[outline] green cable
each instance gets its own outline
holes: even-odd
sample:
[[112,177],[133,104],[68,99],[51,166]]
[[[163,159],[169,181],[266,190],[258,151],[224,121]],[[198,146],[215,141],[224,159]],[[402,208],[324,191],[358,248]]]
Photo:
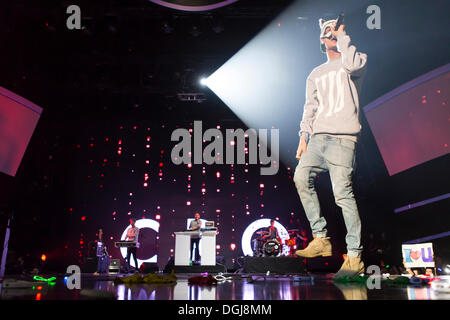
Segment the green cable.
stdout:
[[37,281],[41,281],[50,283],[55,281],[56,279],[56,277],[52,277],[47,279],[37,275],[36,275],[32,278]]

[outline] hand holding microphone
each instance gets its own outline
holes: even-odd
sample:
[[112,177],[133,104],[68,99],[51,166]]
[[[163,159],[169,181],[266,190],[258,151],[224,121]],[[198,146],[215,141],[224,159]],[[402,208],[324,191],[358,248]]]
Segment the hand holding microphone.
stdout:
[[344,29],[345,25],[343,23],[344,19],[344,15],[342,12],[338,17],[336,22],[331,29],[331,32],[334,38],[337,38],[338,34],[339,34],[344,31]]

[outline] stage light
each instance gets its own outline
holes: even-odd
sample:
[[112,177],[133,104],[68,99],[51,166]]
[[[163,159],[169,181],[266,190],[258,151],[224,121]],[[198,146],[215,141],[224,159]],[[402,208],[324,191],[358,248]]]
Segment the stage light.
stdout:
[[47,258],[45,254],[42,254],[41,256],[41,260],[44,261],[46,261]]
[[[280,162],[282,159],[286,165],[296,165],[296,159],[288,150],[296,150],[299,140],[298,136],[299,124],[303,111],[301,107],[305,99],[306,80],[310,72],[321,62],[325,62],[325,55],[320,54],[320,50],[311,47],[311,43],[318,43],[319,26],[308,27],[309,31],[305,33],[307,21],[298,18],[298,12],[303,12],[305,5],[303,1],[293,1],[295,2],[262,30],[251,40],[208,77],[207,86],[212,91],[250,128],[268,129],[273,128],[282,128],[284,133],[279,137]],[[261,136],[261,142],[266,143],[265,139]]]
[[208,84],[208,79],[206,78],[201,78],[200,80],[200,84],[204,86],[207,86]]

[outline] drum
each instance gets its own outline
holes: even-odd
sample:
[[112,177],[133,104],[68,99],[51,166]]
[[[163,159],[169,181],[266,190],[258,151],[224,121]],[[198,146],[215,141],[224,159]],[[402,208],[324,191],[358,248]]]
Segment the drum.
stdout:
[[254,256],[259,257],[263,256],[263,251],[264,241],[260,238],[256,238],[254,239],[253,240],[253,254]]
[[267,256],[278,256],[281,252],[282,249],[280,243],[276,240],[268,240],[264,245],[264,254]]

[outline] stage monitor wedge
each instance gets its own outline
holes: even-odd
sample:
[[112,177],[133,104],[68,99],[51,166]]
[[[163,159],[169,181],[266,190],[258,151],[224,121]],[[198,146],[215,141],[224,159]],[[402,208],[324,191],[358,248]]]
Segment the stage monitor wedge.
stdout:
[[42,108],[22,97],[4,88],[0,87],[0,171],[6,174],[14,177],[16,174],[33,133],[36,127],[42,112]]

